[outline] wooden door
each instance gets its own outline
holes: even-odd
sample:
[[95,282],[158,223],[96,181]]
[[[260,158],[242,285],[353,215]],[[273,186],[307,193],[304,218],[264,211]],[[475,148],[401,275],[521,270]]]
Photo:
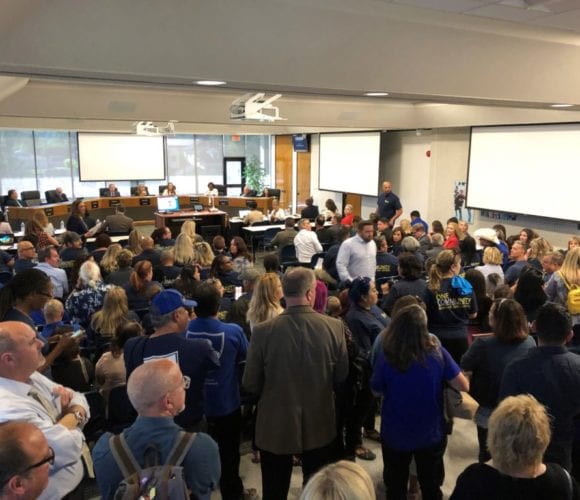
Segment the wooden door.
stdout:
[[291,202],[292,192],[292,156],[293,152],[292,137],[288,135],[275,137],[275,188],[280,189],[280,206],[286,210]]
[[[310,163],[311,156],[310,152],[299,152],[297,155],[297,206],[300,207],[305,205],[305,201],[311,194],[311,161]],[[296,212],[300,212],[299,208]]]

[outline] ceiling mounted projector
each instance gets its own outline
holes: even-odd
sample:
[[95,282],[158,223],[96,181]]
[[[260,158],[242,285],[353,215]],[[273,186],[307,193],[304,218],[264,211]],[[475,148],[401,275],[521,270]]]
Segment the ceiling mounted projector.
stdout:
[[276,94],[268,98],[265,97],[265,93],[248,93],[233,101],[230,107],[230,119],[234,120],[245,121],[253,120],[258,121],[265,121],[272,122],[286,119],[279,116],[279,109],[271,104],[283,95],[281,94]]
[[172,134],[175,132],[175,125],[176,121],[171,120],[165,126],[156,126],[153,122],[149,121],[141,121],[133,123],[133,133],[140,136],[159,136],[163,135]]

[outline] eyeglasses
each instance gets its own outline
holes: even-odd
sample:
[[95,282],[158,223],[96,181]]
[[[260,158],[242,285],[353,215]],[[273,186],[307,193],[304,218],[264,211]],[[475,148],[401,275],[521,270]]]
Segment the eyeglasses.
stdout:
[[31,465],[19,473],[23,474],[31,470],[39,467],[47,463],[48,463],[53,466],[55,459],[55,454],[54,450],[50,447],[49,448],[49,456],[45,458],[37,463]]

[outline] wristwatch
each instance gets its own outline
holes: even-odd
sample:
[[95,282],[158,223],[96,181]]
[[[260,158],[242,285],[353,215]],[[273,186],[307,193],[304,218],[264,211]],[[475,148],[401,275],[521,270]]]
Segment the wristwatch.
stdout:
[[83,426],[86,422],[87,419],[80,410],[75,410],[73,413],[73,414],[77,420],[78,427],[79,426]]

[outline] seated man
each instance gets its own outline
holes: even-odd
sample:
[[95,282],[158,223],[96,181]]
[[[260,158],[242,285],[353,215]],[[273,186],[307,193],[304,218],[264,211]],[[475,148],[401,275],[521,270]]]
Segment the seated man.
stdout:
[[323,251],[322,245],[321,245],[315,232],[312,231],[311,225],[309,219],[301,219],[299,223],[299,231],[294,240],[294,245],[296,248],[296,254],[297,258],[300,263],[310,263],[313,255],[314,255]]
[[250,211],[243,219],[243,223],[247,225],[251,225],[257,222],[262,222],[264,219],[264,215],[257,207],[257,202],[253,201],[247,201],[247,205]]
[[104,196],[111,197],[119,197],[120,195],[119,191],[118,191],[116,186],[114,183],[110,183],[108,186],[108,190],[105,194],[104,192]]
[[134,267],[140,261],[146,260],[150,261],[153,267],[157,267],[161,265],[161,257],[159,252],[155,249],[154,244],[154,240],[150,237],[147,236],[142,238],[141,245],[142,251],[132,259],[132,266]]
[[41,352],[43,342],[37,338],[36,333],[28,324],[10,321],[0,323],[0,422],[13,421],[24,421],[34,424],[42,431],[54,453],[54,464],[50,467],[48,486],[38,498],[45,499],[61,499],[77,488],[84,475],[83,454],[88,452],[81,429],[89,418],[89,407],[83,395],[56,384],[36,371],[44,362],[44,357]]
[[67,276],[65,270],[59,268],[60,261],[60,257],[57,250],[54,246],[49,246],[40,250],[38,254],[38,263],[36,268],[42,271],[50,278],[53,285],[53,297],[60,299],[65,299],[69,291]]
[[115,206],[115,214],[107,216],[105,220],[103,230],[109,233],[124,233],[129,234],[134,228],[133,219],[125,215],[125,207],[121,205]]
[[83,245],[82,239],[80,235],[73,231],[68,231],[64,233],[63,240],[63,247],[61,247],[60,256],[61,260],[61,267],[68,267],[66,264],[63,266],[62,263],[73,262],[80,257],[88,255],[88,251]]
[[0,441],[1,445],[0,452],[0,499],[38,499],[48,483],[50,465],[54,462],[55,456],[42,432],[35,425],[25,422],[8,422],[0,425]]
[[59,203],[68,201],[68,197],[66,195],[63,191],[62,187],[58,187],[53,191],[47,191],[47,203],[51,204],[52,203]]
[[27,240],[21,240],[17,245],[17,259],[14,265],[14,273],[18,273],[26,269],[34,268],[36,264],[35,262],[37,255],[34,244]]
[[22,207],[25,205],[19,200],[18,196],[18,192],[14,189],[10,189],[8,192],[7,196],[5,197],[4,204],[5,207]]
[[244,197],[254,197],[257,195],[256,191],[252,190],[249,186],[245,185],[243,188],[241,196]]
[[[172,419],[185,408],[185,392],[190,380],[184,376],[176,363],[168,359],[158,359],[144,364],[135,369],[129,377],[127,385],[128,396],[139,416],[134,424],[122,432],[122,436],[140,466],[145,467],[145,450],[151,445],[155,446],[160,453],[160,463],[164,464],[183,430]],[[182,463],[184,478],[193,498],[208,499],[220,476],[220,465],[217,445],[207,434],[197,433]],[[112,498],[123,477],[111,450],[110,440],[112,435],[106,432],[98,441],[93,450],[93,456],[97,482],[103,499]]]
[[289,216],[285,221],[285,226],[283,230],[277,233],[271,241],[271,246],[281,249],[286,246],[293,245],[297,232],[294,227],[295,225],[295,220]]

